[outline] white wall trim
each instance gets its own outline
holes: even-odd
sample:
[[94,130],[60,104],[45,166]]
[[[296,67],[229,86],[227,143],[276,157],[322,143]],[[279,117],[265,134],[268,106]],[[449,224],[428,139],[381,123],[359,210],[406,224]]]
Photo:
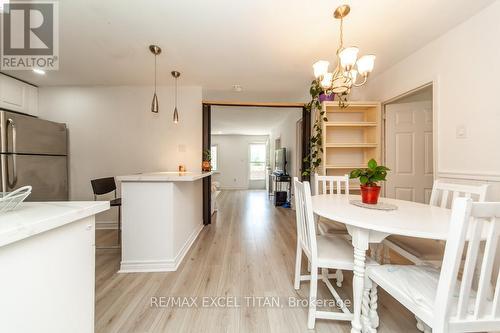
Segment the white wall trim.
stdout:
[[173,260],[155,260],[133,261],[122,261],[120,269],[118,273],[150,272],[163,272],[176,271],[183,260],[185,256],[197,238],[204,226],[201,220],[199,226],[200,227],[194,229],[192,233],[181,248]]
[[249,189],[248,185],[247,187],[220,187],[221,190],[247,190]]
[[175,260],[159,260],[157,261],[149,260],[147,261],[130,261],[126,262],[122,261],[121,263],[121,267],[118,273],[125,273],[146,272],[164,272],[175,271],[176,269]]
[[467,171],[469,172],[451,171],[446,170],[444,171],[438,172],[438,177],[446,178],[450,178],[470,180],[477,180],[488,181],[499,182],[500,180],[500,174],[490,174],[477,172]]
[[181,248],[178,253],[175,257],[175,269],[176,271],[178,267],[193,244],[202,230],[204,226],[203,221],[200,221],[199,227],[196,229],[194,229],[192,233]]
[[96,230],[114,230],[118,229],[118,222],[116,221],[96,221]]

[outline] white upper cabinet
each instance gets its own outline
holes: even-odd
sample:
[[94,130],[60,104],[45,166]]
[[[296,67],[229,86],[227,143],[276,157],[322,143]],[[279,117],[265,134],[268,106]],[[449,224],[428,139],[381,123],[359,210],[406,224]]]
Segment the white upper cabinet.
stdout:
[[4,75],[0,75],[0,108],[29,114],[36,116],[38,115],[38,88],[20,81]]

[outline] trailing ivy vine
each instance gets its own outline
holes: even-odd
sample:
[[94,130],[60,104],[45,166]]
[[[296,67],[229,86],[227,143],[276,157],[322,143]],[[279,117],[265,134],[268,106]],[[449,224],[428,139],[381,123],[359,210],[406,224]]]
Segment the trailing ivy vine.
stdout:
[[[316,111],[315,118],[309,143],[310,154],[303,159],[308,168],[303,171],[302,176],[308,176],[317,171],[321,164],[324,150],[323,143],[323,123],[328,121],[325,111],[322,109],[319,97],[324,91],[320,85],[319,80],[312,81],[310,89],[311,101],[306,104],[306,111],[310,114],[314,111]],[[347,99],[348,93],[344,93],[339,95],[335,95],[338,100],[339,107],[344,108],[348,107]],[[330,91],[324,92],[329,95],[334,93]]]

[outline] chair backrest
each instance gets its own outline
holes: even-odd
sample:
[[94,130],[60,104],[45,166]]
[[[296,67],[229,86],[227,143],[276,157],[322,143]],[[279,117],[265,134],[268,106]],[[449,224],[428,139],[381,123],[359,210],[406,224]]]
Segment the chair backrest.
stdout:
[[456,198],[461,197],[472,198],[473,201],[484,202],[486,199],[487,191],[489,186],[488,184],[474,185],[457,184],[446,182],[442,180],[435,180],[434,182],[429,205],[435,206],[439,206],[443,208],[451,208],[453,202]]
[[105,178],[95,179],[91,180],[92,189],[93,189],[94,196],[107,194],[113,191],[116,191],[116,185],[114,177],[109,177]]
[[345,194],[349,194],[349,175],[347,174],[340,176],[322,176],[314,173],[314,195],[323,194],[342,194],[342,188]]
[[[495,260],[500,254],[498,247],[500,232],[500,202],[474,202],[469,198],[457,198],[453,204],[450,224],[452,225],[446,245],[436,297],[435,307],[436,317],[433,329],[438,332],[457,331],[497,331],[500,326],[500,273],[498,268],[493,272]],[[457,282],[463,254],[467,245],[466,254],[460,286]],[[479,279],[477,290],[471,290],[476,268],[479,269]],[[492,297],[490,293],[492,280],[496,275],[496,288]],[[456,308],[452,306],[452,299],[456,299],[458,289],[458,302]],[[484,251],[481,250],[481,239],[485,239]]]
[[302,248],[307,256],[311,260],[317,256],[316,233],[313,213],[311,192],[309,182],[300,182],[297,177],[294,177],[295,204],[297,227],[297,237],[298,243]]

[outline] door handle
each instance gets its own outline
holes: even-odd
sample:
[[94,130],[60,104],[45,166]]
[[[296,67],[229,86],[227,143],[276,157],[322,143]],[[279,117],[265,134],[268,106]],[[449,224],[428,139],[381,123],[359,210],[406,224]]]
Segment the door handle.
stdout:
[[17,132],[15,123],[10,117],[7,121],[7,127],[11,126],[12,130],[12,149],[13,171],[13,176],[12,183],[9,178],[8,167],[7,170],[7,179],[8,185],[10,188],[14,188],[17,183],[17,151],[16,147],[17,145]]

